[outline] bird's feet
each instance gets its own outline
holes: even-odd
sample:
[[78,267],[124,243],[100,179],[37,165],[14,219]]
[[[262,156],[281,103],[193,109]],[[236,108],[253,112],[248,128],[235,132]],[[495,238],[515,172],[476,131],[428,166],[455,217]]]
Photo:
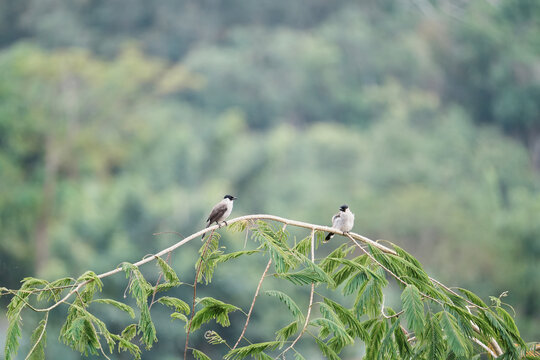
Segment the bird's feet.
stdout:
[[217,224],[219,229],[220,228],[224,225],[223,224],[226,226],[228,226],[228,223],[225,221],[224,221],[221,223],[218,222]]

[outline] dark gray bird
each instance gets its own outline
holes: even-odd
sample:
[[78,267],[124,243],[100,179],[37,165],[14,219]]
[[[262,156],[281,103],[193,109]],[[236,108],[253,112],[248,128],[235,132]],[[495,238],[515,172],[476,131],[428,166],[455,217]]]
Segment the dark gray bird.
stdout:
[[[354,225],[354,219],[355,217],[353,213],[352,213],[347,205],[342,205],[339,210],[339,212],[332,217],[332,227],[346,233],[352,229]],[[324,241],[329,241],[335,234],[329,232]]]
[[[238,198],[231,195],[225,195],[223,199],[213,207],[207,219],[207,224],[206,229],[215,222],[219,226],[221,222],[225,222],[225,225],[227,225],[226,219],[228,218],[232,211],[233,207],[233,201]],[[203,234],[201,239],[204,239],[205,234]]]

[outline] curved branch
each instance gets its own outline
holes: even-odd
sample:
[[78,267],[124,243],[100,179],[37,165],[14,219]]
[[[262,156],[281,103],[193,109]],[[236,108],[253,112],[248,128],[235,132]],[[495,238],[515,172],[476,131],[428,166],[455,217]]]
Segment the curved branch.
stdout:
[[[268,220],[280,222],[284,224],[310,229],[314,231],[330,232],[342,235],[346,234],[334,228],[298,221],[292,220],[277,216],[265,214],[257,214],[238,217],[227,221],[229,226],[237,222],[251,220]],[[147,257],[133,264],[134,266],[138,267],[152,261],[157,257],[160,257],[168,253],[173,251],[192,240],[201,236],[210,231],[214,231],[222,226],[214,225],[197,232],[152,256]],[[72,295],[78,291],[93,280],[86,280],[78,285],[60,300],[47,308],[34,310],[38,312],[44,312],[52,310],[69,299]],[[364,236],[354,233],[348,233],[351,237],[371,245],[378,248],[384,252],[396,255],[397,253],[392,249],[386,247]],[[101,279],[123,271],[121,266],[96,276]]]
[[[356,240],[363,242],[377,248],[383,252],[394,255],[398,255],[396,251],[366,237],[358,234],[349,232],[345,233],[333,228],[284,218],[277,216],[265,214],[256,214],[237,217],[228,221],[228,226],[237,222],[255,220],[268,220],[283,223],[285,228],[286,225],[304,228],[311,229],[311,260],[314,261],[314,254],[315,242],[314,235],[315,231],[329,232],[345,236],[349,238],[359,247],[366,252]],[[187,237],[152,256],[145,257],[132,265],[139,267],[175,250],[194,239],[195,239],[208,232],[214,231],[222,226],[219,225],[213,225],[197,232]],[[46,308],[35,308],[23,300],[29,308],[36,312],[48,312],[62,304],[67,302],[68,299],[93,280],[89,279],[77,284],[71,284],[60,288],[72,288],[63,298]],[[313,303],[314,285],[312,282],[311,287],[309,306],[304,327],[299,335],[287,349],[278,356],[279,357],[292,348],[305,332],[308,326],[311,310]],[[102,279],[123,271],[122,267],[116,267],[116,268],[98,275],[97,278]],[[498,343],[492,338],[490,343],[495,350],[496,355],[500,356],[503,353]],[[429,279],[434,283],[457,295],[456,293],[433,278]],[[383,266],[383,268],[400,281],[405,282]],[[177,232],[163,232],[155,234],[172,233],[182,236]],[[472,307],[480,307],[465,299]],[[485,344],[478,344],[481,346],[485,349]],[[45,289],[40,289],[37,291],[45,291]],[[425,296],[431,299],[437,301],[429,296]],[[377,263],[382,266],[378,261]]]

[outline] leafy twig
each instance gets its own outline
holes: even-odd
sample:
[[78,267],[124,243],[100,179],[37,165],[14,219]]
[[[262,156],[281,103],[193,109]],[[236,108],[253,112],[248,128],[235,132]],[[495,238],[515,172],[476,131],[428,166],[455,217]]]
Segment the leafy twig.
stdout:
[[28,360],[32,354],[36,349],[39,344],[45,333],[48,320],[49,312],[46,312],[44,320],[43,329],[40,334],[38,338],[35,342],[33,346],[26,357],[25,360]]
[[192,321],[194,316],[195,310],[196,293],[197,289],[197,284],[199,276],[202,266],[205,255],[208,249],[209,245],[212,240],[213,234],[215,230],[212,230],[206,241],[205,246],[201,255],[201,260],[197,267],[194,284],[193,289],[193,296],[192,309],[188,326],[186,337],[184,353],[184,360],[186,359],[188,346],[189,342],[189,337],[191,329]]
[[[151,301],[149,307],[149,311],[155,302],[155,298],[161,278],[163,277],[163,271],[161,271],[156,282],[155,288],[153,292]],[[169,252],[165,261],[167,263],[169,262],[171,255],[172,252]]]
[[[282,352],[276,357],[276,359],[282,356],[284,357],[285,353],[294,347],[294,346],[300,339],[303,336],[307,329],[309,322],[311,312],[313,303],[314,291],[315,283],[311,283],[311,287],[309,304],[304,325],[302,330],[292,343]],[[315,243],[314,234],[315,230],[313,229],[311,233],[311,261],[314,262],[314,241]]]

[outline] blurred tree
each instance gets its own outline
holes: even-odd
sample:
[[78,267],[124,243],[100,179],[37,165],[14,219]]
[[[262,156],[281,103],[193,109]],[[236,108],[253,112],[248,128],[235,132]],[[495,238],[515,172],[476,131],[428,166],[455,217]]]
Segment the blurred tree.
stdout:
[[[526,143],[531,151],[533,163],[540,170],[540,104],[538,100],[540,96],[540,77],[538,73],[540,46],[537,35],[540,30],[540,4],[536,1],[517,1],[511,0],[494,5],[487,1],[471,3],[464,9],[461,23],[449,21],[446,26],[446,34],[432,37],[434,51],[446,74],[445,96],[447,101],[460,103],[469,111],[476,122],[496,124],[508,133],[518,137]],[[448,41],[441,41],[440,36],[446,37]]]
[[[149,60],[133,49],[128,49],[121,54],[116,62],[109,64],[93,58],[85,51],[75,50],[49,54],[30,46],[20,46],[4,54],[1,60],[0,69],[6,81],[2,98],[2,131],[0,144],[8,162],[19,167],[13,175],[12,191],[28,192],[33,200],[26,210],[35,216],[33,223],[35,246],[31,252],[35,257],[36,272],[41,273],[48,259],[50,224],[60,207],[56,204],[59,184],[92,176],[110,177],[122,171],[131,155],[152,140],[148,136],[153,132],[147,131],[155,126],[147,117],[148,108],[159,92],[175,91],[184,86],[189,86],[189,76],[177,77],[174,72],[184,71],[176,67],[169,70],[163,62]],[[19,238],[29,239],[28,233],[24,232]],[[154,97],[140,96],[154,93]],[[18,227],[16,223],[5,227]],[[133,141],[132,136],[137,136],[138,141]],[[21,178],[27,181],[16,181]]]

